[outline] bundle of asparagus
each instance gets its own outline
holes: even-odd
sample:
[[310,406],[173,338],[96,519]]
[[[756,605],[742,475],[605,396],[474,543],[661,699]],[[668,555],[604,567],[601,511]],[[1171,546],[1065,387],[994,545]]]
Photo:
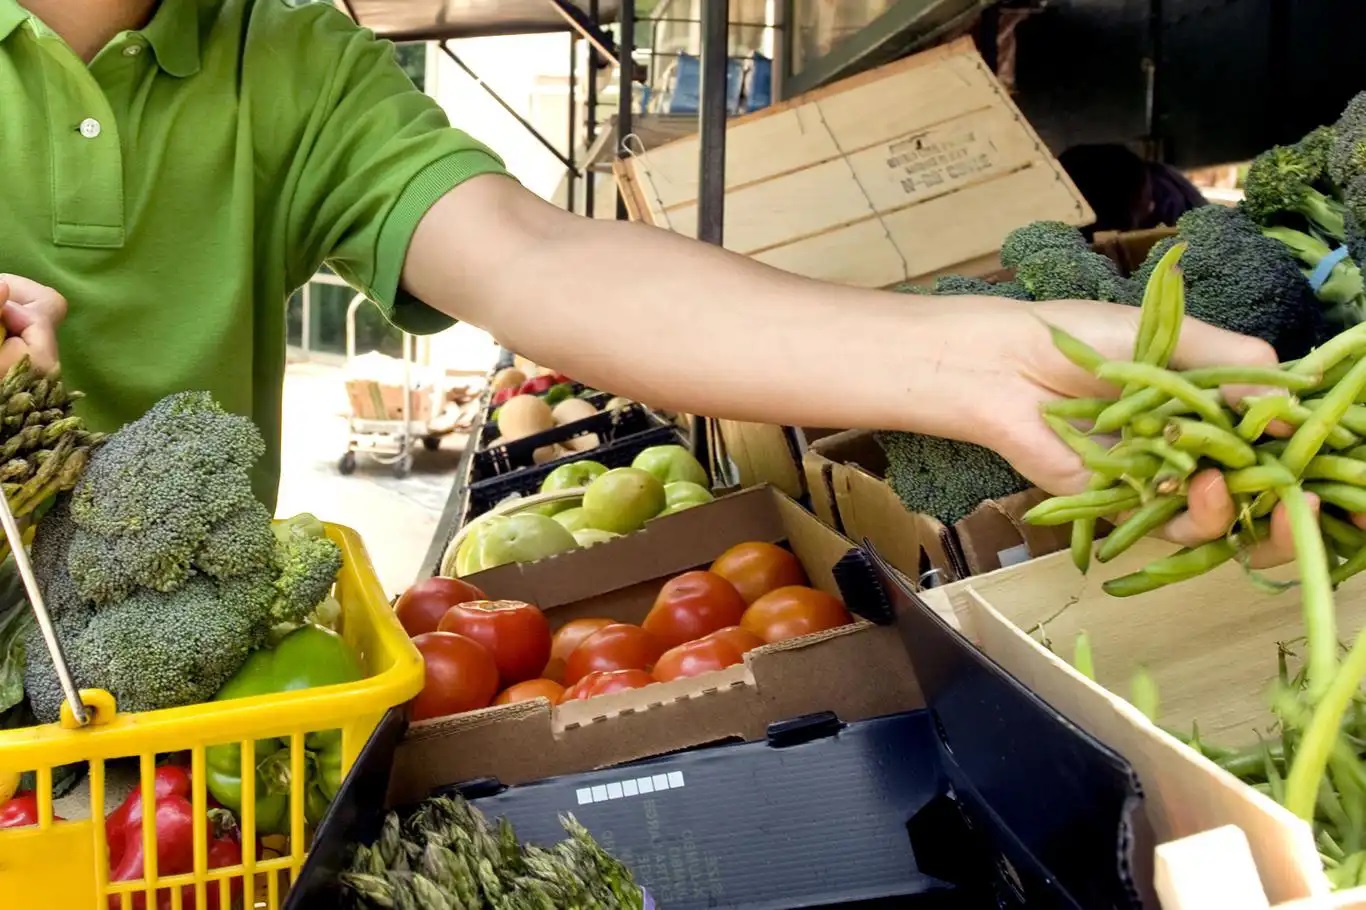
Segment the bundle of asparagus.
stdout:
[[460,798],[436,797],[427,800],[403,822],[394,811],[386,817],[380,836],[373,845],[356,847],[349,870],[339,879],[357,907],[423,910],[642,910],[646,899],[627,868],[601,848],[571,814],[560,819],[569,837],[550,850],[520,843],[506,818],[493,829],[479,811]]
[[[1146,288],[1133,362],[1110,362],[1079,340],[1053,328],[1054,343],[1072,362],[1123,389],[1116,400],[1067,400],[1045,408],[1045,419],[1094,473],[1088,492],[1046,500],[1025,516],[1037,524],[1073,523],[1073,560],[1084,573],[1090,565],[1096,521],[1110,518],[1116,526],[1095,552],[1099,562],[1109,561],[1185,508],[1187,482],[1198,470],[1220,469],[1237,504],[1237,520],[1226,537],[1152,562],[1141,571],[1104,582],[1104,590],[1115,596],[1132,596],[1196,576],[1238,557],[1270,534],[1268,517],[1277,502],[1284,502],[1295,547],[1305,633],[1302,668],[1292,675],[1284,645],[1280,654],[1280,682],[1272,702],[1280,741],[1237,753],[1200,742],[1198,731],[1185,741],[1313,824],[1329,877],[1338,887],[1366,884],[1366,723],[1360,686],[1366,677],[1366,628],[1343,657],[1338,637],[1332,589],[1366,567],[1366,534],[1350,522],[1351,513],[1366,513],[1366,406],[1366,324],[1354,326],[1298,360],[1275,368],[1215,368],[1175,372],[1167,369],[1184,317],[1184,284],[1178,264],[1183,248],[1177,244],[1163,257]],[[1228,404],[1219,389],[1236,383],[1280,390]],[[1275,423],[1292,428],[1288,438],[1275,438],[1266,431]],[[1078,642],[1078,665],[1089,665],[1089,648]],[[1317,493],[1322,507],[1317,519],[1306,491]],[[1118,441],[1106,447],[1096,437],[1118,434]],[[1155,693],[1144,712],[1155,716]]]
[[[0,489],[23,528],[36,509],[56,494],[73,488],[87,464],[91,450],[104,437],[86,430],[82,419],[72,413],[74,404],[82,397],[82,393],[66,390],[58,372],[40,373],[26,356],[10,368],[0,383]],[[0,543],[0,560],[8,553],[8,546]]]

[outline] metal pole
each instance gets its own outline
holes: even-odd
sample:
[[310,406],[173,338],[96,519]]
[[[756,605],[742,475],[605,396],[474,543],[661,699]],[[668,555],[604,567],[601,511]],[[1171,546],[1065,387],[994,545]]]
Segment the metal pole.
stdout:
[[[624,141],[633,131],[634,70],[635,0],[621,0],[619,21],[621,33],[618,40],[618,57],[620,69],[620,90],[617,130],[617,154],[621,156]],[[629,220],[624,195],[619,191],[617,197],[617,220]]]
[[[587,78],[585,136],[585,148],[592,149],[597,135],[596,124],[598,93],[598,69],[599,57],[595,46],[590,42],[587,46]],[[585,215],[590,218],[596,217],[595,193],[597,180],[597,174],[594,161],[589,160],[585,162]],[[589,15],[593,22],[597,23],[599,19],[599,0],[589,0]]]
[[571,31],[569,35],[569,71],[567,104],[568,108],[568,138],[567,151],[571,166],[567,169],[566,206],[567,212],[574,213],[576,209],[577,156],[576,133],[577,106],[576,102],[577,64],[577,55],[579,40],[577,34]]

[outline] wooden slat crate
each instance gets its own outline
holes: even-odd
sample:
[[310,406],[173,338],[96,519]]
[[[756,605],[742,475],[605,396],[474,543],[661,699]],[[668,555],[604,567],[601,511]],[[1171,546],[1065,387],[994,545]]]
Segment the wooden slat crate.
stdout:
[[[950,272],[983,273],[998,267],[995,255],[1005,234],[1024,223],[1047,219],[1083,226],[1094,218],[1087,204],[966,38],[843,81],[731,122],[727,132],[725,243],[727,248],[792,272],[854,286],[882,287]],[[614,166],[633,219],[696,236],[699,139],[692,135],[656,148],[640,148]]]

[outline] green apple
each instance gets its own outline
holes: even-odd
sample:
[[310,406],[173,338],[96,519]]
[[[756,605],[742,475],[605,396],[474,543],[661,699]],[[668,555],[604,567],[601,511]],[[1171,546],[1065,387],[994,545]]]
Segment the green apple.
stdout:
[[589,527],[620,534],[627,534],[641,529],[648,520],[657,516],[667,505],[663,483],[651,473],[635,468],[618,468],[609,471],[592,482],[584,493],[583,506]]
[[578,505],[553,515],[554,519],[572,533],[589,527],[587,514],[583,508]]
[[[603,465],[590,459],[562,465],[548,474],[541,484],[540,493],[546,493],[587,487],[591,482],[609,470]],[[574,507],[572,499],[547,504],[536,507],[536,511],[543,515],[553,516]]]
[[674,445],[650,447],[639,454],[632,463],[632,467],[645,471],[653,475],[663,484],[678,482],[690,482],[705,488],[708,484],[708,478],[704,469],[685,447]]
[[675,514],[686,509],[712,502],[714,498],[710,491],[703,486],[687,481],[677,481],[665,485],[666,507],[661,515]]
[[485,531],[491,526],[505,519],[501,516],[495,516],[482,521],[477,522],[470,527],[457,553],[455,569],[457,577],[463,577],[480,571],[480,539]]
[[618,538],[622,535],[591,528],[584,528],[573,532],[573,536],[580,546],[586,548]]
[[533,513],[521,513],[496,520],[480,534],[478,549],[479,571],[511,563],[531,562],[574,548],[578,545],[571,533],[552,518]]

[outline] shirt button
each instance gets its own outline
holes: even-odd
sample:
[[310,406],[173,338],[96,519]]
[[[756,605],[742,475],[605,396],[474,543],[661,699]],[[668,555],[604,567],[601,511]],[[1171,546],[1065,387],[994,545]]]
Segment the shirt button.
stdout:
[[79,131],[84,138],[93,139],[100,135],[102,127],[98,120],[91,118],[87,118],[80,123]]
[[137,57],[142,51],[141,45],[135,44],[130,44],[123,49],[124,56],[131,57]]

